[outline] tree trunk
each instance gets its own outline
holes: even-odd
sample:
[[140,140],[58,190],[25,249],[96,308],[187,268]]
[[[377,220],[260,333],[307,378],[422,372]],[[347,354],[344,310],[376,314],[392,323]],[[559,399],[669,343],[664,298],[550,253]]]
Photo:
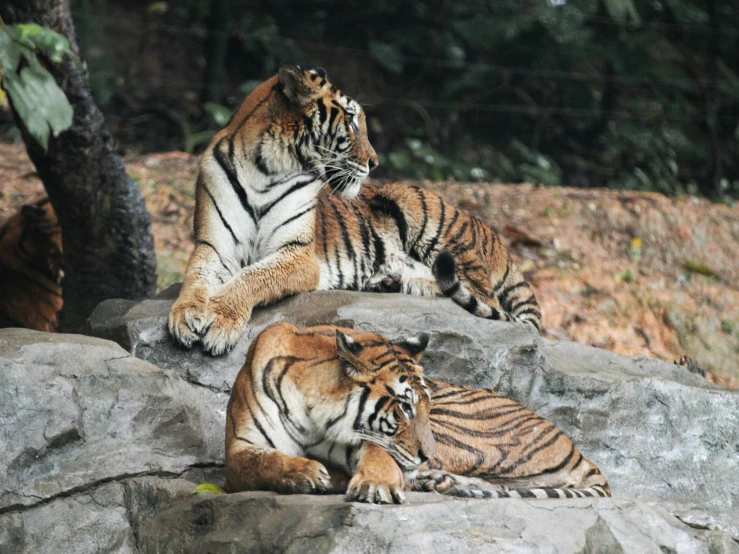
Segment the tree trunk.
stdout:
[[[23,128],[23,124],[14,112],[15,119],[22,131],[28,154],[45,186],[62,228],[65,277],[63,288],[64,305],[61,317],[61,330],[77,332],[100,301],[111,298],[140,299],[154,292],[156,282],[156,263],[150,217],[139,189],[127,174],[121,158],[115,151],[112,136],[103,115],[94,103],[89,87],[86,67],[81,70],[69,59],[60,64],[46,63],[48,69],[66,95],[74,109],[73,126],[56,138],[50,137],[47,153]],[[68,0],[4,0],[0,4],[0,13],[7,24],[34,22],[67,36],[74,52],[79,53]]]

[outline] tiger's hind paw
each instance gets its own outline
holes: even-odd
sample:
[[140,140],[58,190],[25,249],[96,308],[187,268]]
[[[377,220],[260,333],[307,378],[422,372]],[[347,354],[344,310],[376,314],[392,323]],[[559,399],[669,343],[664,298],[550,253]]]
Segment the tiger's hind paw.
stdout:
[[369,292],[390,293],[398,293],[401,289],[401,275],[397,273],[388,274],[388,273],[379,272],[371,276],[364,289]]
[[497,498],[499,493],[507,490],[505,487],[489,483],[479,478],[462,476],[454,474],[441,470],[430,470],[419,474],[416,478],[413,487],[413,491],[424,492],[436,492],[450,496],[472,498]]

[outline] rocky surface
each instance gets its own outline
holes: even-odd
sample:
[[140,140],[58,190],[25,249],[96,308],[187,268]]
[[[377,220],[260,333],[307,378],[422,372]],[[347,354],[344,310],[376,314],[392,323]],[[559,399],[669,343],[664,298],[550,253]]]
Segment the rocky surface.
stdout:
[[639,554],[739,552],[739,546],[724,532],[690,529],[661,506],[615,499],[535,501],[520,500],[502,501],[453,500],[437,495],[412,493],[404,506],[379,506],[345,503],[338,497],[281,497],[266,493],[243,493],[229,496],[201,496],[179,503],[142,526],[140,540],[142,553],[176,552],[181,553],[290,552],[369,553],[373,552],[406,553],[490,552],[607,554],[630,553]]
[[[423,550],[430,552],[739,552],[739,393],[722,389],[680,367],[645,358],[629,358],[581,345],[542,339],[526,327],[475,319],[448,300],[333,292],[300,295],[256,312],[248,331],[232,353],[221,359],[173,347],[164,329],[174,291],[144,302],[107,301],[90,318],[88,331],[102,338],[11,330],[0,330],[0,553],[56,552],[255,552],[259,551],[400,552]],[[599,464],[613,487],[614,499],[551,501],[513,500],[474,501],[411,493],[408,505],[379,507],[345,503],[340,496],[279,496],[267,493],[228,495],[192,495],[197,482],[222,482],[224,416],[229,388],[245,357],[249,342],[267,325],[281,319],[304,325],[332,322],[382,332],[391,337],[424,330],[432,335],[426,364],[428,375],[472,385],[493,387],[553,420],[572,436],[585,454]]]
[[492,388],[555,422],[573,438],[585,455],[600,466],[618,497],[692,502],[699,497],[719,506],[739,503],[739,392],[721,389],[685,368],[650,358],[632,358],[576,343],[543,339],[527,326],[476,319],[447,299],[344,292],[319,292],[300,295],[256,311],[247,331],[232,353],[216,359],[195,349],[186,352],[171,343],[166,330],[166,315],[177,290],[171,289],[159,298],[131,306],[126,301],[103,302],[89,320],[89,333],[114,340],[136,356],[163,368],[172,369],[188,381],[227,393],[244,361],[251,340],[268,325],[282,319],[301,325],[336,323],[396,337],[423,331],[432,335],[424,364],[428,376],[472,386]]

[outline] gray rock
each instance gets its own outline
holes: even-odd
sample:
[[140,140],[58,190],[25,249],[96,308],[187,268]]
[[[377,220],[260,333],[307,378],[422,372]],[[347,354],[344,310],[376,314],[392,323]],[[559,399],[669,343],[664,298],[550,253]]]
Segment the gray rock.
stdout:
[[[140,303],[112,301],[101,304],[87,323],[89,332],[114,340],[127,349],[101,338],[0,329],[0,551],[4,553],[182,552],[303,551],[329,552],[482,551],[519,552],[739,552],[739,491],[739,395],[716,387],[682,368],[647,359],[628,358],[580,345],[543,340],[526,327],[476,319],[446,300],[333,292],[301,295],[256,312],[247,333],[232,353],[221,359],[173,347],[164,328],[173,290],[162,297]],[[252,339],[268,324],[284,319],[300,325],[336,323],[397,336],[426,330],[433,337],[425,365],[430,376],[477,386],[490,386],[534,409],[562,426],[603,470],[614,489],[615,499],[464,501],[411,493],[408,505],[379,507],[345,503],[341,496],[307,497],[252,493],[226,496],[192,495],[196,482],[223,482],[223,434],[227,394]]]
[[[250,326],[232,353],[218,359],[202,353],[197,346],[191,352],[174,347],[166,332],[166,319],[176,288],[164,294],[171,298],[143,301],[114,321],[102,321],[96,312],[90,320],[90,331],[96,335],[99,328],[114,329],[117,336],[126,338],[121,344],[139,357],[164,368],[174,369],[188,381],[227,392],[245,359],[250,342],[266,325],[284,320],[300,325],[334,323],[381,333],[391,337],[423,331],[432,336],[424,364],[428,376],[472,386],[489,387],[516,400],[561,426],[575,441],[585,455],[601,466],[617,498],[662,500],[692,504],[697,501],[718,506],[739,505],[739,393],[722,389],[684,368],[653,359],[620,356],[607,351],[575,343],[544,340],[527,326],[476,319],[447,299],[344,292],[318,292],[300,295],[255,311]],[[105,301],[97,310],[109,310]]]
[[609,554],[624,553],[652,554],[675,553],[739,553],[739,546],[725,533],[690,528],[658,505],[614,499],[546,500],[458,500],[431,494],[409,493],[407,504],[400,506],[380,506],[345,503],[337,496],[280,496],[269,493],[242,493],[231,495],[202,495],[179,503],[143,524],[140,534],[141,553],[165,552],[225,554],[269,552],[373,553],[378,552],[394,553],[423,552],[429,554],[455,552],[463,553],[484,552]]
[[179,475],[193,466],[219,466],[223,460],[223,436],[226,395],[208,388],[192,386],[172,371],[164,371],[130,355],[116,344],[95,338],[71,335],[55,335],[15,329],[0,331],[0,437],[4,447],[0,449],[0,510],[32,505],[86,488],[91,484],[140,475]]

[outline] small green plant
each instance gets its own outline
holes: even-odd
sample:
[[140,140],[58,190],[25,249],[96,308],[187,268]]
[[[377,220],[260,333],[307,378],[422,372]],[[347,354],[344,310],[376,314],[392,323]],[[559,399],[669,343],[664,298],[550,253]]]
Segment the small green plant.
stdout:
[[696,273],[704,276],[710,278],[718,278],[718,274],[712,269],[708,266],[704,264],[690,260],[685,260],[682,267],[691,273]]
[[30,135],[47,151],[50,132],[55,137],[72,125],[73,109],[67,98],[54,79],[37,58],[40,53],[53,63],[60,63],[66,55],[78,62],[71,51],[69,41],[63,36],[51,30],[35,24],[22,24],[7,26],[0,18],[0,85],[7,93],[14,108]]
[[722,330],[726,333],[731,335],[732,334],[733,334],[736,327],[735,323],[731,320],[727,318],[723,318],[721,321]]
[[629,268],[624,271],[616,275],[615,278],[616,281],[622,281],[628,283],[632,283],[636,281],[636,277],[632,269]]

